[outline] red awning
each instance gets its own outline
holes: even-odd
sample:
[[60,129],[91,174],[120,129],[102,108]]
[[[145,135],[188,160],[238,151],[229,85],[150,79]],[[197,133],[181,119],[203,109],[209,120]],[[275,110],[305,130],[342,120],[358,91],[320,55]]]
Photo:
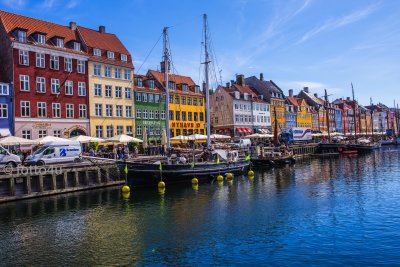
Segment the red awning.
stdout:
[[249,128],[244,128],[247,133],[252,134],[252,130]]
[[237,128],[236,131],[240,133],[243,133],[243,129],[241,128]]

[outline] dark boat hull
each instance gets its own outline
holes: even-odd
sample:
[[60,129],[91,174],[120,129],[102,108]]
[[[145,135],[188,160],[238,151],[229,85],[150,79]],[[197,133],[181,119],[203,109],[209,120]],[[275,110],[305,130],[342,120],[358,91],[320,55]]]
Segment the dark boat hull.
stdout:
[[372,151],[376,149],[380,148],[380,144],[378,143],[376,144],[367,145],[359,144],[349,144],[348,147],[350,149],[356,149],[359,153],[366,152]]
[[241,173],[247,171],[250,165],[250,161],[239,161],[237,162],[216,164],[214,163],[199,163],[193,167],[190,165],[168,164],[162,165],[162,172],[160,172],[158,164],[121,162],[119,165],[120,170],[123,174],[126,165],[128,169],[127,180],[129,186],[134,187],[147,187],[156,186],[161,179],[167,184],[190,184],[192,179],[194,177],[201,181],[210,180],[217,177],[219,174],[223,175],[227,173]]
[[272,158],[256,159],[251,159],[251,162],[256,166],[273,166],[280,165],[291,164],[295,163],[295,158],[294,160],[293,156],[289,156],[285,157],[276,157]]

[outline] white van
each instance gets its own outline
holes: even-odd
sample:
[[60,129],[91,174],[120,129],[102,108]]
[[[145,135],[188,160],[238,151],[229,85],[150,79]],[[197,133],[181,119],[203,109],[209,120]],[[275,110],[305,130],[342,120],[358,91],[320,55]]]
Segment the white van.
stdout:
[[6,149],[0,145],[0,165],[10,166],[15,167],[20,164],[21,164],[21,160],[19,156],[12,154]]
[[249,139],[240,139],[238,140],[234,140],[233,143],[234,146],[239,148],[250,147],[251,145],[251,140]]
[[34,152],[34,153],[26,158],[26,164],[31,165],[40,165],[60,163],[79,162],[82,151],[81,144],[76,141],[67,141],[65,142],[53,141],[45,144]]

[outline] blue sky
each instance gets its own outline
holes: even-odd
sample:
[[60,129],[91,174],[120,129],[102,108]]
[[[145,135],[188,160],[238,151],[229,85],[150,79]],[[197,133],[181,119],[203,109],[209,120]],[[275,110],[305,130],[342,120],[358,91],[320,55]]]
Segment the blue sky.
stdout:
[[351,96],[351,82],[353,82],[357,99],[364,104],[369,104],[371,96],[374,103],[380,101],[393,106],[393,100],[400,101],[398,92],[400,81],[400,1],[395,0],[379,1],[357,0],[348,1],[340,0],[206,0],[199,1],[191,0],[147,0],[115,1],[65,0],[0,0],[0,9],[66,25],[71,21],[76,21],[79,25],[95,29],[100,25],[105,25],[107,31],[117,34],[132,54],[136,71],[142,65],[138,73],[145,73],[148,68],[157,69],[162,56],[162,40],[160,40],[149,57],[144,60],[161,35],[163,26],[171,26],[169,32],[174,68],[174,73],[191,76],[198,84],[203,80],[201,69],[202,14],[207,12],[215,55],[218,62],[215,68],[221,71],[222,83],[235,78],[235,74],[241,73],[246,76],[257,75],[262,72],[265,78],[274,80],[285,92],[292,87],[296,93],[304,86],[309,86],[312,91],[321,95],[325,87],[332,96],[330,98]]

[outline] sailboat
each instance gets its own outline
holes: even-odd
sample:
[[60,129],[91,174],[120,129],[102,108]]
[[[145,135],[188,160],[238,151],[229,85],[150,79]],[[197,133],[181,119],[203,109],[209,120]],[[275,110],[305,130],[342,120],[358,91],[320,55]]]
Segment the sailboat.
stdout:
[[[244,158],[240,157],[232,151],[228,151],[231,157],[224,159],[224,156],[210,150],[211,155],[213,152],[215,160],[209,160],[201,162],[196,162],[195,158],[189,159],[187,163],[183,164],[175,164],[171,158],[170,147],[169,115],[166,115],[166,144],[169,151],[167,158],[153,162],[141,163],[130,161],[119,161],[118,164],[121,172],[127,173],[127,183],[131,186],[135,187],[156,186],[162,180],[165,184],[190,183],[193,177],[199,180],[208,180],[227,173],[241,173],[248,170],[250,164],[249,157]],[[207,16],[204,14],[205,60],[204,64],[205,66],[206,115],[207,135],[207,147],[211,149],[209,102],[209,93],[208,64],[210,64],[207,47]],[[168,27],[163,30],[164,39],[164,53],[166,105],[166,114],[169,114],[169,93],[168,84],[169,74]]]

